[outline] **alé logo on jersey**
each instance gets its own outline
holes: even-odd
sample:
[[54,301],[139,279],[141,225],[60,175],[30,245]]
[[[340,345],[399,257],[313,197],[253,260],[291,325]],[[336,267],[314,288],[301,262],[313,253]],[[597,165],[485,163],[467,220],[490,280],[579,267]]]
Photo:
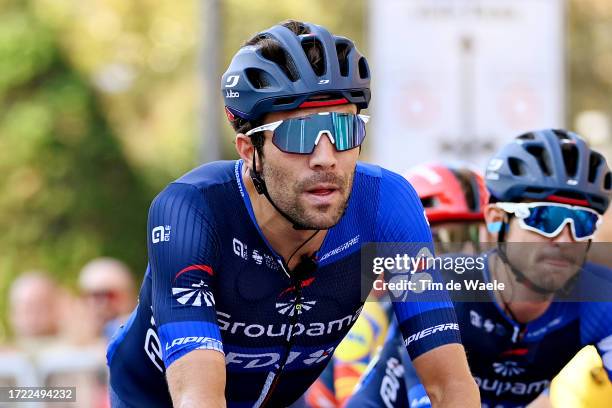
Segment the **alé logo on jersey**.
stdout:
[[161,242],[166,242],[170,241],[171,227],[170,225],[167,225],[163,226],[158,226],[153,228],[151,232],[151,240],[153,244],[155,244]]
[[234,254],[246,260],[248,260],[248,249],[247,245],[243,243],[239,240],[237,238],[233,238],[232,247],[233,245],[233,250]]
[[211,268],[207,265],[192,265],[182,270],[175,276],[172,289],[172,295],[179,304],[187,306],[200,307],[204,305],[211,307],[215,305],[214,297],[209,287],[203,279],[206,275],[213,276],[214,274]]

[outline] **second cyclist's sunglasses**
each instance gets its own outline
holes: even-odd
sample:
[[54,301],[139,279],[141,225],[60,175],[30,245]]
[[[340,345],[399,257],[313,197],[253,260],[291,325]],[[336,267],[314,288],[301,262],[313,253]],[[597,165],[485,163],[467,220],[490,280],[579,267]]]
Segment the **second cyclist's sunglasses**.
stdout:
[[601,215],[594,210],[584,207],[557,203],[545,202],[521,203],[499,202],[494,205],[506,212],[514,214],[519,219],[519,226],[523,229],[535,232],[547,238],[552,238],[558,235],[569,222],[572,235],[576,241],[584,241],[592,238],[601,222]]
[[352,149],[361,145],[366,135],[365,124],[369,121],[369,116],[358,114],[331,112],[322,112],[301,117],[291,118],[270,123],[249,130],[245,135],[249,136],[257,132],[270,131],[274,134],[272,140],[277,148],[286,153],[305,154],[311,154],[323,135],[327,135],[337,151],[344,151]]

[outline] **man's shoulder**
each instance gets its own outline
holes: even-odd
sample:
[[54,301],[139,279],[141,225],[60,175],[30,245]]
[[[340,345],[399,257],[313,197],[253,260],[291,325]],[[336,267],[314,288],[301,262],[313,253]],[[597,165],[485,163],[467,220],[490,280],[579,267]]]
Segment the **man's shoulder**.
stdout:
[[368,163],[364,162],[357,162],[356,169],[356,176],[376,178],[385,181],[389,179],[393,179],[402,180],[408,183],[404,177],[399,174],[395,172],[375,164]]
[[364,162],[357,162],[356,169],[356,176],[362,176],[380,178],[382,175],[382,170],[384,169],[377,165]]
[[173,183],[189,184],[199,188],[205,188],[216,185],[235,181],[239,162],[234,160],[228,160],[224,161],[216,161],[204,164],[197,167],[186,173],[174,181]]
[[[204,164],[190,171],[169,184],[157,195],[152,204],[152,208],[166,208],[170,212],[172,207],[176,209],[181,206],[198,207],[202,207],[206,201],[208,207],[214,207],[217,202],[223,202],[226,206],[239,197],[238,193],[234,194],[233,191],[238,189],[233,185],[236,181],[235,171],[237,171],[239,162],[233,161],[217,161]],[[211,190],[217,186],[222,186],[221,190]],[[203,200],[203,193],[206,194],[206,200]],[[170,207],[167,206],[171,203]]]

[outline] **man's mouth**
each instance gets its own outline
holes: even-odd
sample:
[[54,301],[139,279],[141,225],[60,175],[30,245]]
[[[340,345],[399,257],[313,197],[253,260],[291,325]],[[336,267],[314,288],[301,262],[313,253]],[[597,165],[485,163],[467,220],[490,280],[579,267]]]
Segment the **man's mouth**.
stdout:
[[338,191],[338,187],[334,185],[324,184],[320,184],[322,185],[317,185],[306,190],[307,193],[319,196],[327,196],[332,194],[337,191]]
[[568,267],[572,265],[573,265],[573,261],[564,257],[543,257],[542,259],[541,257],[541,262],[557,267]]

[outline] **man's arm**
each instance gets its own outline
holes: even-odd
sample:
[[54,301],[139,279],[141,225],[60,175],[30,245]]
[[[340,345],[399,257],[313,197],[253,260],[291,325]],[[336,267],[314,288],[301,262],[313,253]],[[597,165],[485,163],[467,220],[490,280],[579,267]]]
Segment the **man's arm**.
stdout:
[[[459,334],[459,328],[453,305],[445,290],[413,290],[409,288],[403,293],[391,295],[393,305],[406,348],[423,383],[430,397],[434,407],[480,407],[478,391],[474,380],[470,374]],[[424,209],[416,192],[405,178],[393,173],[383,170],[380,192],[380,203],[377,242],[397,243],[383,248],[388,253],[407,254],[412,258],[417,258],[434,251],[430,229],[424,214]],[[438,283],[442,282],[440,274],[426,267],[409,273],[424,272],[423,278]],[[415,276],[403,277],[411,282]],[[395,278],[388,274],[387,279]]]
[[480,407],[480,400],[478,388],[469,370],[463,347],[458,344],[447,344],[429,351],[416,358],[413,362],[414,367],[430,399],[433,408],[462,406],[467,408],[471,407],[475,408]]
[[[224,390],[226,381],[225,362],[224,355],[214,350],[194,350],[173,363],[167,370],[167,380],[174,407],[179,408],[205,407],[216,408],[222,408],[226,407]],[[199,381],[194,381],[195,377]]]
[[162,355],[167,374],[168,385],[175,407],[224,407],[226,373],[222,340],[216,318],[215,299],[219,245],[209,210],[198,189],[188,184],[172,183],[154,201],[149,212],[148,230],[149,234],[148,246],[152,280],[152,305],[154,320],[162,347]]

